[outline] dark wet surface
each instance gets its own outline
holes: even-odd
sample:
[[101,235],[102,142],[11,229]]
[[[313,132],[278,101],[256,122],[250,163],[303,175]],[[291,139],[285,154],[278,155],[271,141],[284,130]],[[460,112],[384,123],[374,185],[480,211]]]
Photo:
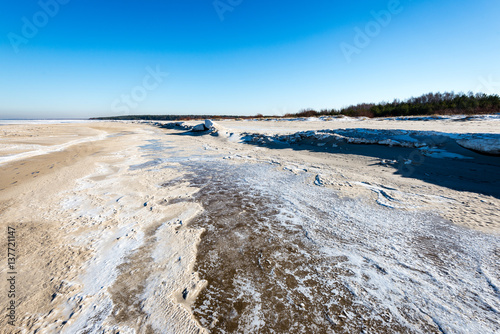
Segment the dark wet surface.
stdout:
[[[438,275],[449,276],[449,260],[456,256],[465,257],[479,265],[480,261],[460,246],[456,239],[449,237],[458,234],[452,226],[430,215],[407,215],[411,221],[407,234],[402,227],[400,244],[404,249],[401,255],[395,255],[390,240],[376,240],[385,237],[392,231],[377,233],[377,228],[362,225],[370,218],[366,209],[360,216],[347,217],[348,210],[339,203],[347,201],[349,209],[356,208],[360,202],[340,199],[326,189],[321,189],[321,200],[333,207],[329,210],[313,202],[319,197],[307,197],[308,191],[297,192],[296,186],[307,188],[300,176],[279,174],[267,165],[230,165],[217,162],[206,161],[202,163],[186,163],[182,166],[189,172],[177,182],[187,182],[201,190],[192,197],[204,207],[205,212],[191,223],[190,227],[207,229],[201,238],[195,270],[209,283],[197,300],[192,310],[203,326],[215,333],[244,333],[258,331],[264,333],[353,333],[413,332],[416,328],[429,333],[440,333],[440,323],[429,318],[424,309],[411,300],[413,291],[406,288],[400,277],[392,277],[393,264],[414,274],[439,281]],[[380,277],[385,277],[384,284],[397,284],[394,300],[385,300],[378,287]],[[374,220],[384,219],[384,212],[375,214]],[[424,289],[438,289],[441,284],[431,284]],[[298,202],[293,204],[286,198],[298,196]],[[461,260],[452,265],[471,266]],[[398,219],[398,215],[390,214],[385,219]],[[272,184],[266,184],[270,175],[274,176]],[[418,259],[418,264],[412,262],[412,258]],[[311,192],[320,187],[312,187]]]
[[493,333],[499,319],[500,299],[498,293],[499,267],[497,255],[500,244],[498,238],[459,228],[433,215],[371,206],[359,200],[338,198],[330,189],[315,186],[307,173],[300,175],[275,170],[272,166],[263,164],[238,164],[225,161],[218,157],[185,157],[179,155],[163,159],[163,168],[174,159],[185,176],[162,183],[166,187],[184,183],[201,189],[189,199],[200,203],[205,211],[190,224],[187,228],[203,228],[195,269],[208,283],[193,305],[193,313],[204,327],[215,333],[372,333],[401,332],[405,333],[476,332]]

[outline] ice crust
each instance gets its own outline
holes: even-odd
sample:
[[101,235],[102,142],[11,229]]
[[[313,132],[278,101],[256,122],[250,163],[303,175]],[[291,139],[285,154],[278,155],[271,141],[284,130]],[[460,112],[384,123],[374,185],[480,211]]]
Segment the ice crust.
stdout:
[[[498,237],[483,234],[452,225],[436,216],[425,212],[413,212],[392,208],[372,207],[355,200],[338,199],[328,188],[316,187],[310,183],[304,184],[306,176],[286,176],[281,173],[268,171],[264,172],[261,167],[246,168],[245,182],[277,199],[277,208],[280,212],[281,222],[293,229],[304,230],[304,237],[316,246],[319,252],[309,254],[314,259],[322,259],[314,265],[328,278],[328,271],[336,272],[335,268],[340,266],[353,274],[344,276],[331,275],[332,279],[349,288],[355,300],[374,312],[363,316],[370,317],[379,317],[380,308],[387,308],[395,319],[413,332],[419,332],[419,323],[429,323],[445,332],[462,333],[472,332],[493,333],[500,328],[499,317],[500,305],[498,273],[500,269],[497,254],[500,244]],[[296,288],[306,298],[311,298],[304,284]],[[417,321],[413,324],[406,309],[410,309]],[[337,302],[333,290],[329,303]],[[338,263],[337,258],[346,258],[346,262]],[[307,281],[297,276],[297,281]],[[244,289],[250,289],[248,283]]]
[[[461,134],[430,131],[386,130],[356,128],[350,129],[303,131],[285,135],[270,135],[250,133],[242,133],[243,141],[261,143],[259,144],[276,143],[292,144],[301,143],[319,143],[326,142],[336,144],[340,143],[359,144],[371,144],[389,146],[395,146],[420,149],[424,151],[440,150],[440,147],[450,142],[456,142],[461,146],[481,153],[492,154],[498,154],[500,150],[500,134],[483,134],[479,133],[469,134]],[[456,158],[460,159],[469,158],[460,154],[448,152],[448,154],[432,152],[428,155],[439,158]]]

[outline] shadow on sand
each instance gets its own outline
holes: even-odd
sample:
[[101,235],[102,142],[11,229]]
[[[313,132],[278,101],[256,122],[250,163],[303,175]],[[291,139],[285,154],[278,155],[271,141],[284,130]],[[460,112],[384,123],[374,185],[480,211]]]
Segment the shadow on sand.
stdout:
[[[460,191],[474,192],[500,199],[500,157],[480,154],[462,147],[452,140],[440,143],[440,147],[451,153],[455,153],[471,159],[434,158],[422,155],[420,150],[414,148],[392,147],[380,145],[336,143],[337,147],[332,147],[331,143],[320,146],[309,144],[292,144],[273,141],[266,143],[252,141],[250,135],[242,138],[241,143],[254,146],[265,147],[272,150],[289,149],[297,151],[303,151],[329,153],[336,155],[358,155],[376,158],[380,160],[394,160],[398,162],[386,166],[394,168],[394,173],[403,177],[419,179],[426,182]],[[176,135],[201,136],[211,135],[209,131],[198,132],[187,131],[174,134]],[[412,164],[404,164],[407,160],[412,160]]]

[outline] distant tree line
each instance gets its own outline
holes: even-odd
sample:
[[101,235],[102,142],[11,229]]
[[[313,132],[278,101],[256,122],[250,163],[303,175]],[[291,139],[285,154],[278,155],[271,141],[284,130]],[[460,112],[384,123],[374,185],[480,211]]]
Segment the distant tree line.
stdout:
[[317,111],[313,109],[306,109],[294,114],[288,114],[283,117],[308,117],[332,115],[344,115],[354,117],[363,116],[370,117],[409,116],[437,115],[470,114],[477,114],[500,113],[500,97],[497,95],[489,95],[482,93],[473,94],[472,92],[466,94],[462,93],[456,94],[452,92],[445,93],[431,93],[423,95],[419,97],[413,97],[403,101],[396,99],[391,103],[385,102],[376,104],[372,103],[364,103],[343,108],[339,110],[335,109]]
[[138,120],[161,121],[180,121],[197,120],[212,119],[235,118],[253,118],[253,116],[232,116],[210,115],[125,115],[121,116],[100,117],[90,118],[92,120]]
[[[297,113],[283,115],[284,118],[303,117],[330,116],[341,115],[356,117],[364,116],[369,117],[412,116],[467,114],[465,115],[479,114],[500,113],[500,96],[481,93],[474,94],[471,92],[467,94],[463,93],[446,92],[444,93],[430,93],[417,97],[413,97],[403,101],[396,99],[392,102],[384,102],[376,104],[372,103],[365,103],[354,105],[340,109],[325,109],[318,111],[311,109],[304,109]],[[260,113],[255,116],[203,115],[134,115],[90,118],[98,120],[139,120],[162,121],[178,121],[212,119],[245,119],[277,117],[275,116],[264,116]]]

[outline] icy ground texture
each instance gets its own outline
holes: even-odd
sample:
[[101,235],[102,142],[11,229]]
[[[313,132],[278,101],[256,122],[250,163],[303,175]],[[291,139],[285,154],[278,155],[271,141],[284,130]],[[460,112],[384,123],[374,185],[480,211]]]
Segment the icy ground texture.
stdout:
[[3,144],[1,150],[1,151],[10,149],[14,150],[19,149],[29,149],[29,151],[21,153],[4,156],[0,157],[0,165],[13,161],[17,160],[24,159],[36,156],[61,151],[71,146],[84,143],[103,140],[107,137],[104,131],[100,131],[101,133],[100,135],[91,137],[78,139],[62,144],[49,146],[35,145],[13,145]]
[[418,148],[425,155],[436,157],[467,158],[462,155],[443,151],[439,148],[455,142],[461,146],[481,153],[492,154],[500,154],[500,134],[458,134],[429,131],[385,130],[355,128],[353,129],[321,130],[313,131],[303,131],[288,135],[271,135],[244,133],[243,136],[244,140],[261,144],[277,143],[291,143],[289,144],[301,143],[323,145],[335,145],[339,143],[360,144],[373,144],[414,148]]
[[177,182],[188,182],[201,189],[191,198],[203,206],[205,211],[191,226],[205,228],[198,250],[196,270],[209,283],[195,303],[193,311],[200,323],[214,333],[287,332],[293,333],[360,332],[494,333],[500,329],[499,238],[454,226],[431,214],[371,206],[359,200],[337,198],[331,189],[316,186],[307,174],[298,175],[276,171],[271,166],[262,164],[233,164],[220,160],[183,163],[183,167],[192,173]]

